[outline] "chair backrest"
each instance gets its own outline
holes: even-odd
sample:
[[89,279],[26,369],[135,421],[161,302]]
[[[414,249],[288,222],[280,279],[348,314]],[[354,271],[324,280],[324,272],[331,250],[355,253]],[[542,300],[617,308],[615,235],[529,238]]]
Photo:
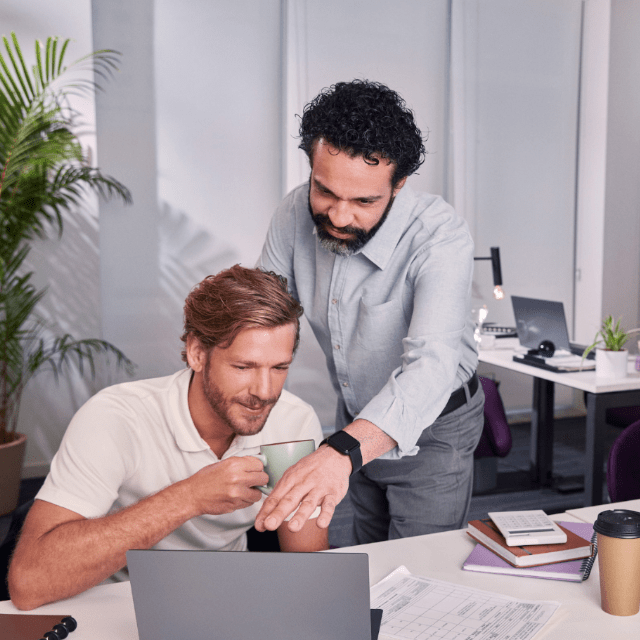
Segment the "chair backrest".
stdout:
[[482,436],[474,453],[474,458],[491,457],[489,456],[505,457],[512,448],[512,439],[510,429],[496,382],[490,379],[480,376],[480,380],[485,396],[484,414],[485,420]]
[[640,420],[640,406],[629,406],[627,407],[609,408],[606,412],[606,423],[618,427],[625,428],[635,422]]
[[625,501],[640,498],[640,466],[638,462],[640,458],[640,420],[625,428],[616,439],[610,450],[607,467],[607,488],[612,502]]

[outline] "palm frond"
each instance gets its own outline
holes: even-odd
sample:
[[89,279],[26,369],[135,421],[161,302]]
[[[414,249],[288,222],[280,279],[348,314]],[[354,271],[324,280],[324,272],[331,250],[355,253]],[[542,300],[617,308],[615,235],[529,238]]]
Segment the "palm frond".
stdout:
[[31,281],[33,274],[23,269],[34,237],[45,237],[52,227],[63,233],[63,213],[82,204],[82,196],[87,192],[94,192],[106,199],[116,196],[130,204],[131,196],[124,184],[86,164],[77,134],[79,117],[69,104],[69,95],[100,89],[95,79],[107,79],[117,68],[118,53],[111,50],[97,51],[76,61],[70,68],[84,72],[93,69],[93,77],[69,77],[64,61],[69,41],[65,39],[59,48],[59,38],[48,38],[46,43],[35,42],[36,65],[28,69],[17,38],[13,32],[10,41],[3,36],[5,52],[0,52],[0,441],[16,428],[20,400],[26,384],[39,371],[50,367],[56,378],[68,366],[75,366],[82,376],[88,371],[95,376],[95,357],[115,357],[115,364],[132,373],[133,365],[120,350],[106,341],[94,339],[75,340],[70,334],[49,339],[44,337],[46,325],[37,315],[37,306],[47,290],[35,288]]

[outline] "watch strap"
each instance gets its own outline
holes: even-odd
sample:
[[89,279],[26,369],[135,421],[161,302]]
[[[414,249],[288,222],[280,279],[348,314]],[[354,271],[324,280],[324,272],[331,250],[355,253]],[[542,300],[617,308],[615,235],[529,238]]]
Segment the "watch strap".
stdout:
[[359,441],[345,431],[340,430],[323,440],[319,445],[327,444],[343,455],[348,455],[352,464],[352,470],[351,475],[357,471],[362,467],[362,455]]

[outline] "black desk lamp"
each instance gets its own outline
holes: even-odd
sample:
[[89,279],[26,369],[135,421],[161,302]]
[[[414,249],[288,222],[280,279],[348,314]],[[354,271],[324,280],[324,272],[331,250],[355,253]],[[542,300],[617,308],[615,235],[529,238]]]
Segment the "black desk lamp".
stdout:
[[502,281],[500,257],[499,247],[491,247],[490,249],[491,255],[487,257],[474,257],[474,260],[491,260],[492,265],[494,289],[493,293],[495,300],[500,300],[504,298],[504,293],[502,289]]

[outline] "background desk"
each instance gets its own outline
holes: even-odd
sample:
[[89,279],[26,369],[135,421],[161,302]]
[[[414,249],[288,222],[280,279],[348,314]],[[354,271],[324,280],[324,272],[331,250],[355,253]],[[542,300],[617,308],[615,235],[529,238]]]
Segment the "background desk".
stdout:
[[[634,370],[633,362],[629,361],[627,378],[615,381],[604,381],[596,378],[595,371],[557,373],[513,361],[514,350],[510,348],[479,350],[479,361],[509,370],[530,375],[534,380],[531,428],[530,462],[531,480],[535,485],[550,486],[552,481],[554,385],[558,383],[586,392],[586,451],[584,477],[585,487],[585,506],[601,504],[602,500],[604,453],[604,437],[607,408],[640,405],[640,374]],[[500,339],[503,345],[517,345],[517,339]]]
[[[405,565],[412,573],[467,586],[532,600],[556,600],[563,604],[535,640],[566,640],[570,638],[590,639],[611,638],[620,640],[640,638],[640,614],[626,618],[611,616],[603,612],[600,607],[599,578],[597,562],[589,580],[582,583],[574,583],[469,572],[460,569],[475,544],[463,529],[448,532],[335,550],[336,553],[361,552],[369,554],[370,580],[373,585],[400,565]],[[138,640],[134,611],[129,582],[96,587],[72,599],[39,608],[32,613],[72,614],[78,621],[79,627],[68,640]],[[0,613],[17,612],[10,602],[0,602]],[[552,517],[557,520],[580,521],[570,514],[557,514]]]

